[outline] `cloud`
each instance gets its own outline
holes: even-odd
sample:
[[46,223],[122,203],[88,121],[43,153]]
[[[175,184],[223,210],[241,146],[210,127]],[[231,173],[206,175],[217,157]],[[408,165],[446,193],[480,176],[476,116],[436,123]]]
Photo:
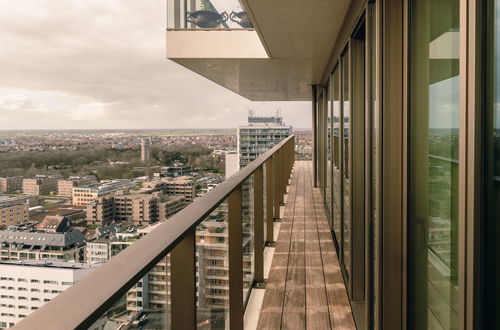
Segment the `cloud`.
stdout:
[[[245,122],[248,107],[255,107],[263,110],[274,111],[277,106],[282,107],[285,120],[297,127],[310,127],[310,106],[307,102],[297,103],[277,103],[255,104],[166,59],[165,44],[165,1],[151,0],[71,0],[0,0],[0,59],[2,73],[0,77],[0,92],[11,89],[22,90],[24,94],[47,92],[67,95],[62,105],[61,98],[45,99],[38,106],[26,104],[17,101],[18,113],[0,114],[3,119],[0,128],[143,128],[234,127]],[[37,111],[58,113],[49,120],[32,114]]]

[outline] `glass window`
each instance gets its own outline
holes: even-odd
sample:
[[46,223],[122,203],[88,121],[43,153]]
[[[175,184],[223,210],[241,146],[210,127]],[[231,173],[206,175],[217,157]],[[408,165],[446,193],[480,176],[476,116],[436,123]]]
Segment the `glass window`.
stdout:
[[326,117],[326,158],[327,162],[326,173],[326,184],[325,201],[327,208],[328,215],[330,227],[332,229],[332,190],[332,162],[331,164],[332,157],[331,155],[332,151],[332,141],[331,137],[332,125],[332,110],[330,88],[330,82],[328,82],[324,90],[325,99]]
[[409,278],[411,306],[409,316],[410,329],[458,329],[458,205],[459,127],[459,0],[412,0],[410,8],[410,107],[409,111],[410,127],[410,158],[409,213],[410,265]]
[[487,283],[484,298],[484,323],[495,329],[500,328],[500,285],[499,281],[500,275],[500,244],[498,238],[500,234],[500,106],[500,0],[490,0],[489,14],[488,57],[488,106],[486,114],[486,180],[485,184],[486,190],[485,206],[486,222],[484,252],[485,250],[485,276],[484,283]]
[[340,85],[340,70],[338,64],[333,71],[331,80],[332,84],[333,112],[333,156],[333,224],[335,236],[338,244],[341,239],[340,229],[341,231],[341,206],[342,202],[341,177],[341,133],[341,120]]
[[342,93],[343,107],[342,111],[343,117],[342,155],[343,167],[342,166],[343,184],[343,209],[342,258],[342,262],[344,265],[348,276],[350,276],[351,261],[350,260],[350,245],[351,237],[350,233],[351,223],[351,213],[350,208],[351,204],[350,199],[351,184],[350,179],[351,167],[350,160],[352,155],[350,142],[351,136],[350,123],[350,95],[349,62],[349,50],[346,50],[342,56],[341,60],[342,70]]

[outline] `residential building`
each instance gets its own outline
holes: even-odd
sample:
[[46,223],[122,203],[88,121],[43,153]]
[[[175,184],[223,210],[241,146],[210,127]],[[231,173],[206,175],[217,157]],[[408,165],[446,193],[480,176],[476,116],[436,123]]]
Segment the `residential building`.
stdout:
[[20,191],[22,190],[23,178],[21,177],[11,176],[13,177],[1,177],[0,180],[0,193],[10,193]]
[[12,203],[10,204],[0,204],[0,227],[4,227],[4,228],[9,226],[16,225],[29,219],[29,208],[28,204],[22,203]]
[[20,260],[24,259],[37,260],[52,258],[60,260],[71,260],[79,262],[84,260],[85,246],[85,239],[81,232],[77,230],[60,233],[46,232],[38,232],[30,230],[24,230],[9,229],[5,230],[0,230],[0,260]]
[[191,166],[183,164],[176,160],[172,166],[164,167],[161,168],[161,173],[167,176],[174,177],[184,176],[189,175],[192,171],[193,170]]
[[57,181],[63,177],[58,174],[56,175],[38,175],[33,178],[27,178],[23,179],[23,194],[38,195],[48,195],[57,192]]
[[32,260],[0,261],[0,328],[4,329],[14,326],[17,322],[42,306],[95,269],[98,265],[85,264],[72,262],[66,262],[54,259],[49,259],[45,260]]
[[168,195],[180,196],[184,196],[186,200],[186,203],[190,203],[194,200],[195,196],[195,182],[192,176],[181,176],[174,178],[162,178],[161,181],[164,182],[164,193]]
[[86,247],[86,263],[104,263],[108,261],[111,257],[110,240],[105,238],[100,238],[92,241],[88,241]]
[[186,204],[184,196],[167,196],[160,192],[133,192],[131,193],[117,194],[107,197],[100,197],[94,202],[87,205],[87,222],[95,224],[105,225],[114,221],[119,222],[130,222],[137,226],[141,226],[164,220],[185,207]]
[[42,230],[41,231],[54,233],[59,232],[63,232],[69,229],[70,223],[69,219],[67,217],[59,215],[49,215],[44,218],[42,222],[36,226],[38,230]]
[[94,175],[84,176],[85,177],[77,176],[69,177],[69,178],[58,181],[58,196],[66,196],[71,197],[72,195],[73,187],[83,186],[87,185],[91,185],[97,183],[97,179]]
[[291,126],[285,125],[278,111],[275,116],[256,116],[251,109],[248,118],[248,125],[238,127],[237,132],[237,148],[240,168],[245,166],[268,150],[292,134],[293,130]]
[[118,191],[126,191],[135,188],[135,182],[131,180],[123,179],[114,179],[116,180],[103,181],[98,184],[89,185],[85,186],[73,187],[72,194],[72,205],[87,205],[95,201],[99,197],[109,195]]

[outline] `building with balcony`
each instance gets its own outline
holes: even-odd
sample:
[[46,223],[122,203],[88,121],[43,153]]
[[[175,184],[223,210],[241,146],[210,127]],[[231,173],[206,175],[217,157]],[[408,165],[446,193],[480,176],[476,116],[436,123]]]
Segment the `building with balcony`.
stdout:
[[252,161],[256,159],[265,152],[292,134],[293,130],[291,126],[286,126],[278,111],[275,116],[256,116],[251,109],[248,118],[248,125],[242,126],[238,126],[237,131],[237,148],[240,168],[245,166]]
[[160,180],[164,183],[163,190],[165,194],[173,196],[183,196],[188,204],[194,200],[195,196],[195,180],[190,176],[180,176],[173,178],[163,178]]
[[0,227],[6,227],[19,224],[29,219],[29,208],[28,204],[22,203],[14,203],[8,204],[0,204]]
[[[170,254],[172,329],[195,329],[201,325],[207,327],[277,329],[382,329],[387,330],[500,329],[499,233],[500,229],[500,61],[500,1],[431,0],[269,1],[191,1],[167,0],[167,58],[252,101],[309,101],[312,111],[304,110],[304,121],[313,122],[313,161],[294,161],[294,136],[286,139],[115,257],[115,262],[103,266],[78,285],[19,324],[21,329],[29,329],[43,321],[49,322],[54,314],[102,281],[103,298],[94,298],[87,308],[74,309],[54,322],[72,328],[89,324],[97,319],[96,312],[112,307],[114,295],[135,285],[131,284],[154,267],[154,262]],[[229,319],[198,317],[205,310],[196,302],[201,290],[196,286],[196,227],[224,202],[228,203],[228,270]],[[244,292],[243,236],[242,187],[251,177],[253,185],[254,236],[254,287]],[[249,298],[264,281],[263,301],[253,310]],[[275,244],[270,268],[266,268],[263,256]],[[281,221],[276,239],[273,235],[273,219]],[[127,264],[128,275],[118,271],[126,260],[135,260]],[[248,311],[258,314],[253,323]]]

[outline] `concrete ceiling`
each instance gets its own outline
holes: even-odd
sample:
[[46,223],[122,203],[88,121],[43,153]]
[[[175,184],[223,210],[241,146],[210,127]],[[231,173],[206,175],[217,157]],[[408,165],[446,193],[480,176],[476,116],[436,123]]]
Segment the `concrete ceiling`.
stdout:
[[[311,100],[311,84],[319,84],[350,3],[350,0],[311,0],[307,1],[291,0],[242,0],[262,44],[269,58],[249,58],[243,54],[237,58],[202,58],[193,51],[191,58],[171,56],[166,52],[169,58],[219,84],[251,100],[258,101],[294,101]],[[231,33],[232,31],[216,31],[220,33]],[[169,29],[166,34],[176,32]],[[167,48],[177,46],[167,44]],[[224,44],[217,46],[223,49]]]

